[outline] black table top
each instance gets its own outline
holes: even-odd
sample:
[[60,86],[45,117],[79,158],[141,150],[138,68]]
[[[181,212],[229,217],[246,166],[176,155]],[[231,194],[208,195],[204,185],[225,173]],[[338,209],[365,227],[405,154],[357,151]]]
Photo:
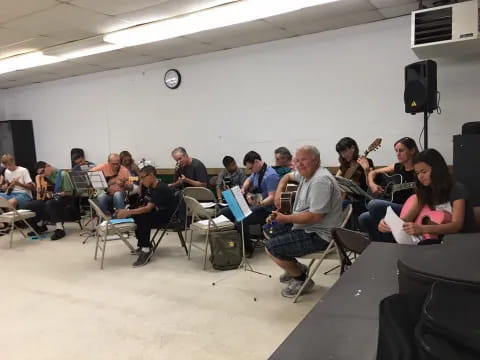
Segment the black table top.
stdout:
[[[411,246],[394,244],[372,243],[347,271],[341,277],[271,356],[271,360],[286,359],[290,360],[327,359],[370,360],[375,358],[376,354],[378,330],[378,307],[382,299],[398,291],[397,270],[397,260],[401,259],[416,268],[423,268],[422,264],[432,264],[434,271],[460,278],[476,281],[480,280],[480,263],[477,259],[480,254],[480,234],[452,236],[441,245],[421,246]],[[475,266],[477,271],[471,271]]]

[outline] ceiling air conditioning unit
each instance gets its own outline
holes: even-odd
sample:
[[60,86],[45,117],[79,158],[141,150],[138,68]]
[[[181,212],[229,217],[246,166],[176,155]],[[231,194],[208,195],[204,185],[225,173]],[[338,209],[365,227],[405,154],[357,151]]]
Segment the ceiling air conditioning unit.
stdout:
[[446,57],[461,57],[470,54],[480,54],[479,21],[479,17],[478,0],[473,0],[411,12],[411,48],[416,53],[419,58]]

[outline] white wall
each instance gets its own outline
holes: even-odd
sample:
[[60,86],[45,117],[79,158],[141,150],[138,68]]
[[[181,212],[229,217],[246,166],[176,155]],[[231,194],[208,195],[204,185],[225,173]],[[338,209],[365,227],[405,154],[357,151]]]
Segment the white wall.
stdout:
[[[303,143],[315,144],[321,149],[323,165],[337,165],[334,145],[342,136],[353,136],[363,149],[376,137],[383,137],[384,147],[372,156],[376,164],[388,164],[394,161],[393,142],[404,135],[418,139],[423,123],[423,115],[412,116],[404,113],[403,97],[404,83],[404,65],[418,60],[409,48],[410,26],[408,16],[401,18],[225,51],[12,89],[5,91],[6,118],[11,119],[32,119],[34,123],[38,159],[44,159],[58,166],[67,166],[70,147],[84,147],[89,160],[102,162],[110,151],[130,150],[136,158],[146,157],[155,161],[158,167],[174,167],[169,154],[172,148],[179,145],[185,146],[192,156],[200,158],[209,167],[220,167],[222,157],[228,153],[241,161],[247,150],[256,149],[269,162],[274,148],[283,145],[292,149]],[[450,164],[452,159],[452,135],[460,132],[461,124],[479,119],[480,103],[477,98],[480,81],[479,61],[439,63],[438,77],[439,89],[442,93],[442,115],[433,114],[430,121],[430,146],[439,149]],[[163,83],[163,75],[169,67],[179,68],[184,79],[178,91],[168,90]]]

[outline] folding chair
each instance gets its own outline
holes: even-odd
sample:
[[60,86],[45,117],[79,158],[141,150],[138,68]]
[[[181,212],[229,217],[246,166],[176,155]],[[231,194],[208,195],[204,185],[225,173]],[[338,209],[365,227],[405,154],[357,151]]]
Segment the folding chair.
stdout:
[[368,236],[368,234],[347,229],[343,228],[336,228],[332,230],[332,238],[335,243],[339,255],[340,261],[341,274],[350,266],[352,265],[352,260],[348,253],[356,255],[361,254],[370,243],[371,242]]
[[[35,212],[28,210],[23,209],[19,210],[13,208],[7,200],[1,197],[0,198],[0,223],[7,223],[11,227],[8,229],[0,229],[0,234],[10,234],[10,239],[9,248],[12,248],[13,242],[13,234],[16,228],[21,233],[24,238],[27,238],[27,235],[15,224],[21,221],[33,232],[38,236],[39,235],[26,220],[32,218],[36,216]],[[3,212],[3,209],[9,210],[7,212]]]
[[[200,202],[213,202],[216,204],[217,200],[214,194],[210,189],[202,187],[188,187],[184,189],[184,196],[188,196],[195,199]],[[210,208],[206,208],[207,211],[211,216],[216,217],[216,205],[214,207]]]
[[[310,260],[307,271],[308,276],[306,280],[293,300],[294,304],[302,293],[307,283],[311,280],[313,276],[316,272],[321,264],[327,256],[336,251],[335,242],[332,240],[324,251],[318,252],[313,253],[302,256],[301,259],[306,259]],[[342,212],[342,219],[340,227],[344,227],[347,223],[352,213],[353,209],[352,204],[349,204]],[[316,259],[318,261],[315,263]],[[338,256],[338,249],[337,254]]]
[[116,224],[112,223],[109,217],[107,217],[97,204],[93,200],[89,199],[89,202],[99,219],[100,223],[96,228],[95,237],[97,238],[94,259],[96,261],[99,248],[102,253],[101,256],[101,263],[100,268],[103,269],[104,257],[105,257],[106,245],[108,241],[121,240],[133,253],[134,248],[128,241],[128,239],[132,233],[136,230],[136,224],[133,222],[122,223]]
[[[234,228],[234,224],[230,222],[221,225],[217,225],[213,220],[209,212],[204,209],[197,200],[189,196],[185,196],[184,199],[186,204],[187,210],[192,213],[192,222],[190,226],[191,231],[189,245],[188,254],[188,258],[190,261],[192,243],[193,241],[193,232],[197,232],[205,236],[205,244],[204,248],[194,245],[192,245],[200,250],[204,251],[204,265],[203,269],[206,270],[206,262],[208,250],[209,240],[209,236],[211,232],[219,232],[228,230],[232,230]],[[202,218],[207,219],[202,221],[195,221],[196,218]]]
[[[179,238],[181,245],[185,250],[188,257],[189,252],[186,245],[182,231],[184,231],[184,226],[180,217],[183,211],[184,201],[183,196],[181,192],[177,192],[175,196],[176,196],[177,200],[177,206],[170,219],[168,223],[157,228],[151,240],[152,248],[152,252],[154,253],[163,238],[168,231],[176,232]],[[161,232],[161,233],[157,240],[157,235]]]

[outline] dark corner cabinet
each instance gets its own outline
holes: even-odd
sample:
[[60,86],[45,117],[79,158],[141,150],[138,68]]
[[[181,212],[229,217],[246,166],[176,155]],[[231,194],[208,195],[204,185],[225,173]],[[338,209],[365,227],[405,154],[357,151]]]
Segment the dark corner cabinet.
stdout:
[[474,205],[480,205],[480,134],[469,134],[467,135],[455,135],[453,138],[454,148],[453,155],[453,171],[456,180],[464,184],[469,192]]
[[17,165],[25,167],[33,174],[36,162],[36,154],[32,121],[30,120],[9,120],[7,121],[0,121],[0,156],[7,153],[13,155],[16,161]]

